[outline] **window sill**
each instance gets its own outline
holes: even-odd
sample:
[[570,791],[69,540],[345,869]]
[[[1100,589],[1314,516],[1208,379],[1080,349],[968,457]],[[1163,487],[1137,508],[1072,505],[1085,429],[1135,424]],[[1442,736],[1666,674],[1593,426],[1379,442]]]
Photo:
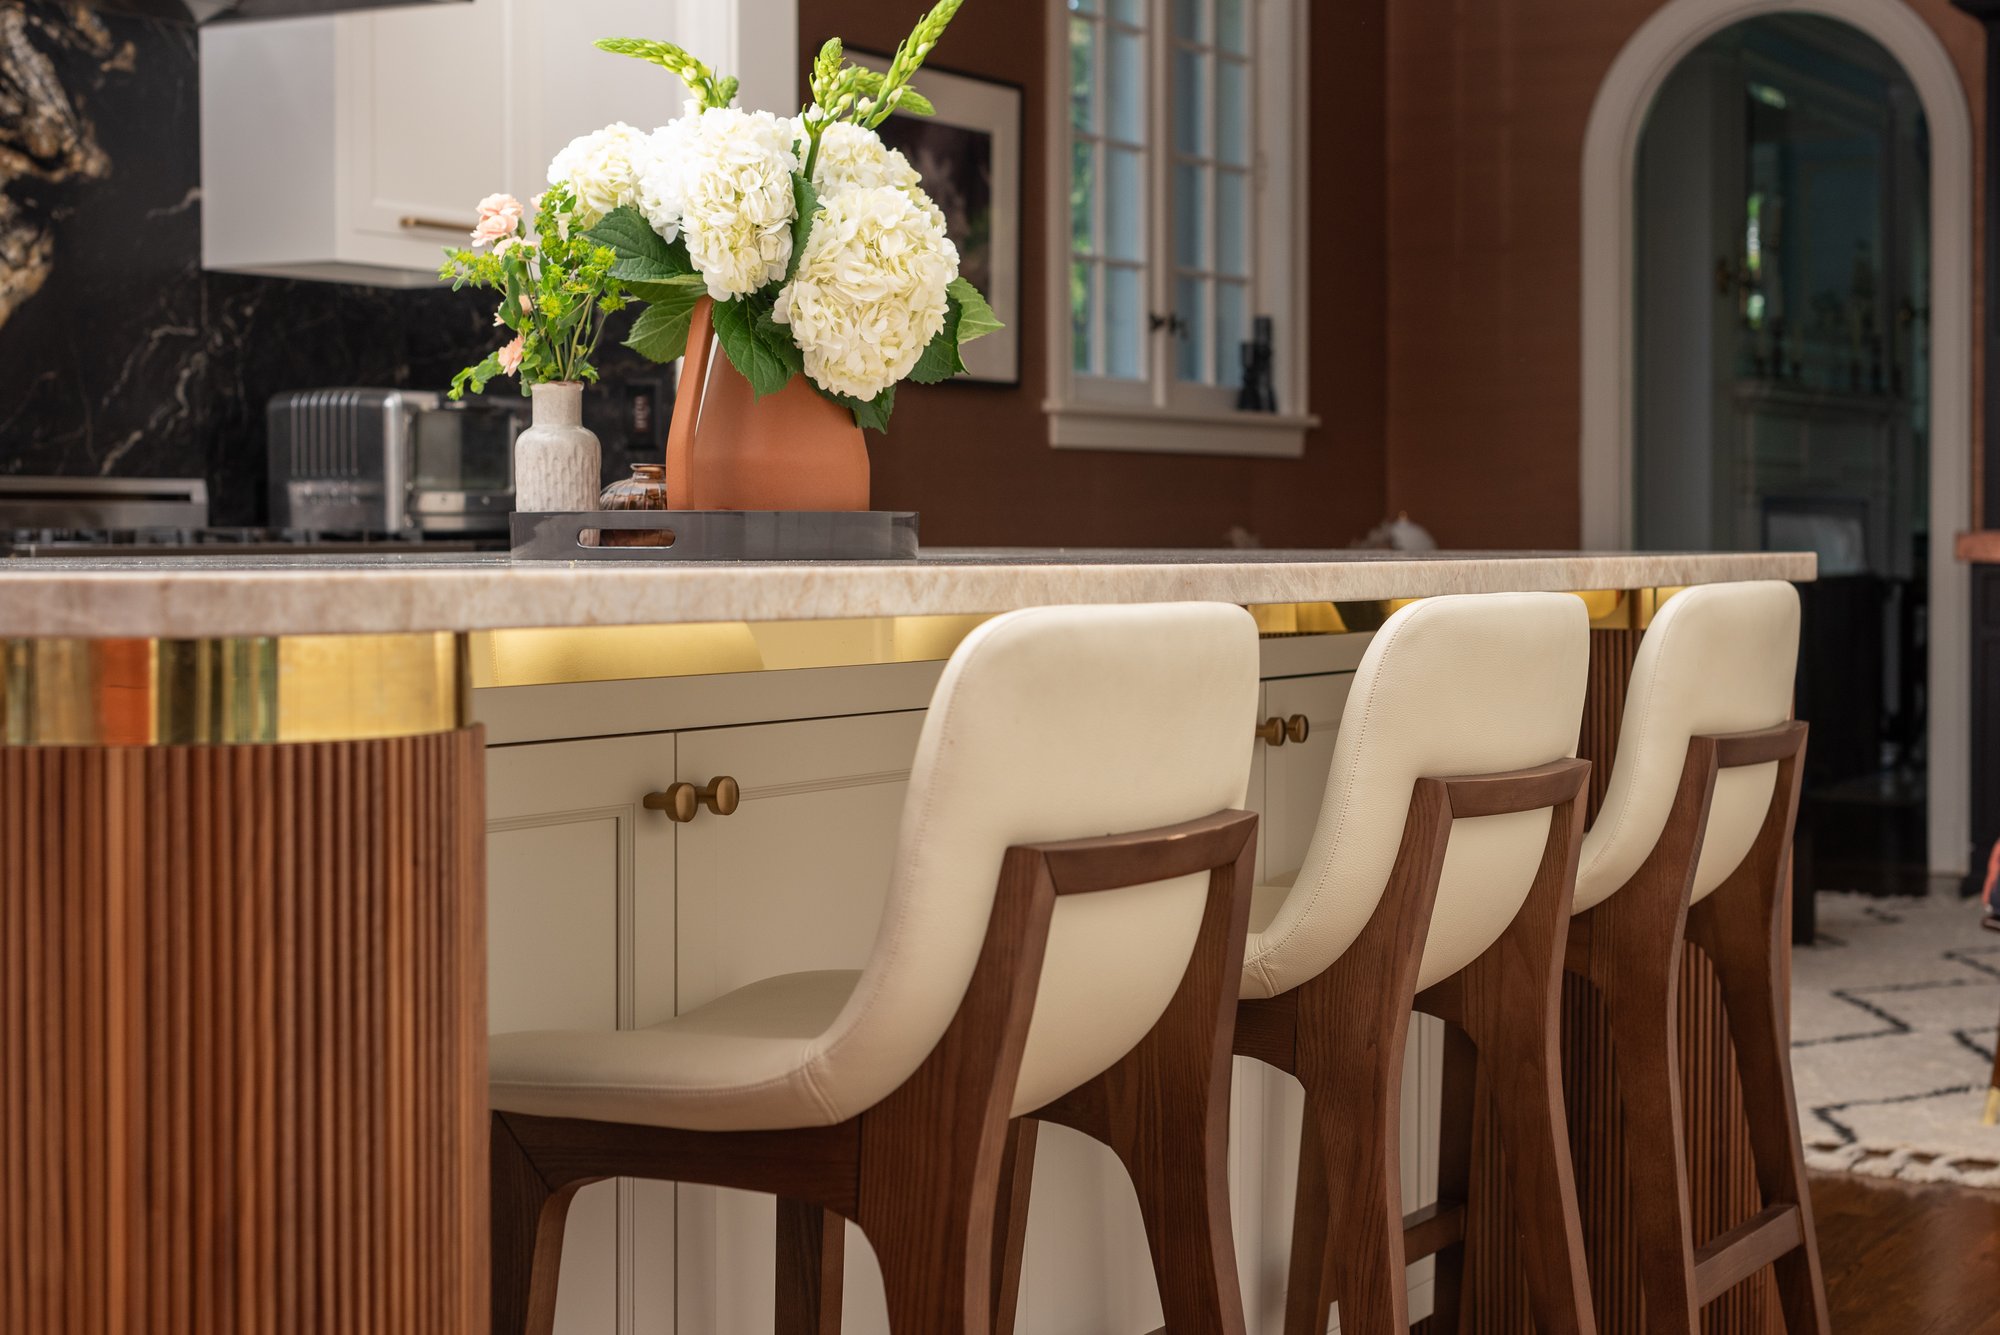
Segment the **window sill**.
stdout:
[[1237,412],[1198,412],[1051,402],[1043,404],[1049,420],[1049,442],[1053,448],[1066,449],[1277,458],[1297,458],[1303,455],[1305,433],[1320,424],[1317,416]]

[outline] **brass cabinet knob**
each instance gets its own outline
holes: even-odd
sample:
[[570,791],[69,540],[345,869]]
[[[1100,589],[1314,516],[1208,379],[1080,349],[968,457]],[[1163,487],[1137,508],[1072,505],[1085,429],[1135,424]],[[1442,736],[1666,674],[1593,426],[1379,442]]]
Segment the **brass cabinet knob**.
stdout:
[[714,778],[705,786],[697,791],[697,799],[716,815],[725,817],[733,814],[738,808],[741,798],[740,786],[734,778],[726,775]]
[[1285,721],[1273,716],[1254,729],[1255,736],[1269,746],[1280,747],[1287,741]]
[[718,816],[729,816],[737,810],[741,799],[740,785],[733,777],[719,776],[700,788],[688,782],[676,782],[663,791],[646,794],[642,804],[646,809],[661,811],[678,824],[693,821],[703,805]]
[[1302,714],[1294,714],[1285,724],[1285,734],[1292,743],[1305,743],[1310,735],[1310,719]]

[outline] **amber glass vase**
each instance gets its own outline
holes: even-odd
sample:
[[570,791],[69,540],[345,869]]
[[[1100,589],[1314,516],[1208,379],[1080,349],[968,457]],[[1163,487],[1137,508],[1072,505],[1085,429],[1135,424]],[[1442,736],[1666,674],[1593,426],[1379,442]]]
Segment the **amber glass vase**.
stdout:
[[[634,464],[631,477],[612,483],[604,489],[599,499],[599,509],[605,511],[663,511],[669,508],[664,464]],[[653,531],[606,529],[599,532],[599,544],[605,546],[668,546],[673,540],[672,532],[664,530]]]

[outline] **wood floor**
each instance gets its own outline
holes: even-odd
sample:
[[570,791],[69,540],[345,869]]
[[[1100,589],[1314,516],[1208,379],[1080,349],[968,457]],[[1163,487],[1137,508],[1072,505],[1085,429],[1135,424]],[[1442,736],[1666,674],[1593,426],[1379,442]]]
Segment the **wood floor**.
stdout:
[[1832,1335],[2000,1335],[2000,1193],[1944,1186],[1909,1186],[1842,1175],[1818,1175],[1813,1178],[1813,1196],[1830,1302]]
[[[1845,1175],[1813,1175],[1812,1190],[1829,1297],[1832,1335],[2000,1335],[2000,1192],[1882,1182]],[[1428,1320],[1416,1323],[1411,1335],[1433,1335]]]

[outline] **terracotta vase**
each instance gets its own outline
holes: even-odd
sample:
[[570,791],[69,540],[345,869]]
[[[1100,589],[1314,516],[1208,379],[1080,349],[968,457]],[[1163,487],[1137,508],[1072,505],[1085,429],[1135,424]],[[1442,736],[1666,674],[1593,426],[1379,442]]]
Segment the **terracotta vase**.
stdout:
[[687,510],[789,510],[856,511],[869,509],[869,462],[862,433],[849,411],[819,394],[805,377],[796,375],[781,392],[757,400],[749,382],[734,368],[713,337],[710,300],[704,297],[695,308],[666,448],[666,482],[672,507]]

